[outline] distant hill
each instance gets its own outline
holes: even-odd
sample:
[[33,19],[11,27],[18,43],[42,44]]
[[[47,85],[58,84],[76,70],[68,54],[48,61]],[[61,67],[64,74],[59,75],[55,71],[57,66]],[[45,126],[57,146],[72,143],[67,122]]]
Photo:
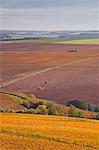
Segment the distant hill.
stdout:
[[13,40],[28,39],[38,40],[43,39],[57,39],[72,38],[99,38],[99,31],[95,30],[97,31],[22,31],[6,30],[1,30],[0,33],[0,39],[1,41],[5,40],[3,41],[8,40]]

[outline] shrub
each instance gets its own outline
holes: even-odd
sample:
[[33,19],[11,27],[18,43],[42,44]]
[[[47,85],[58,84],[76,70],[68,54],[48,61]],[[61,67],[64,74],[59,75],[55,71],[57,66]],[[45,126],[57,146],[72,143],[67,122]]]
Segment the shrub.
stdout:
[[35,109],[40,105],[44,105],[44,102],[40,101],[36,101],[34,102],[30,102],[30,107],[34,109]]
[[68,116],[73,117],[78,117],[78,112],[76,107],[72,105],[71,104],[68,112]]
[[95,107],[95,112],[99,112],[99,105]]
[[35,110],[32,108],[27,110],[26,109],[25,113],[34,114],[35,114]]
[[78,110],[75,106],[71,105],[70,106],[68,113],[68,116],[72,117],[76,117],[83,118],[85,117],[83,112]]
[[95,111],[96,106],[94,104],[90,103],[88,105],[88,110],[91,111]]
[[88,109],[88,103],[87,103],[83,101],[78,99],[76,99],[69,101],[67,104],[67,106],[73,105],[74,106],[81,109],[86,110]]
[[96,116],[96,120],[99,120],[99,112]]
[[99,106],[92,103],[88,103],[82,100],[76,99],[72,100],[71,100],[67,102],[67,106],[73,105],[74,106],[81,109],[86,110],[92,111],[99,112]]
[[67,111],[65,110],[65,106],[64,105],[56,104],[55,106],[59,116],[66,116]]
[[30,107],[31,107],[29,102],[25,100],[24,99],[23,104],[28,110]]
[[39,105],[36,110],[38,114],[44,114],[42,115],[48,114],[48,113],[47,109],[45,105]]
[[80,111],[78,111],[78,117],[81,118],[85,118],[84,112]]
[[51,102],[48,107],[48,115],[58,115],[58,113],[56,108]]

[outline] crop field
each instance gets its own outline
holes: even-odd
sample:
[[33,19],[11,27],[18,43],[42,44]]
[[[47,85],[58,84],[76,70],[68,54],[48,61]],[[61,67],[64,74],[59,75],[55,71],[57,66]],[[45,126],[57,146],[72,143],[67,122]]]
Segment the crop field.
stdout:
[[[1,57],[0,66],[1,70],[0,85],[0,110],[5,113],[0,113],[0,150],[99,150],[99,121],[95,120],[79,118],[75,118],[67,117],[70,107],[66,106],[66,102],[73,99],[80,99],[94,104],[99,105],[99,48],[98,39],[75,39],[77,40],[71,39],[71,41],[67,40],[63,41],[37,41],[33,42],[32,40],[23,41],[5,42],[0,42],[0,59]],[[65,111],[56,115],[61,115],[64,113],[65,117],[59,116],[53,116],[47,115],[42,115],[34,114],[37,110],[32,107],[32,114],[27,114],[27,113],[31,112],[31,107],[25,107],[27,102],[33,106],[38,102],[47,108],[48,103],[52,103],[58,110]],[[96,118],[97,113],[86,110],[77,110],[82,112],[85,118]],[[75,52],[70,50],[77,50]]]
[[[96,103],[98,103],[98,98],[97,98],[99,95],[98,91],[99,87],[97,80],[98,80],[99,65],[99,59],[97,58],[92,58],[90,61],[90,59],[80,62],[79,61],[71,64],[66,64],[66,65],[55,68],[52,68],[52,70],[44,70],[46,71],[36,75],[35,74],[30,76],[29,77],[24,79],[19,82],[12,84],[11,85],[4,88],[4,89],[12,91],[30,91],[34,93],[36,95],[41,98],[48,99],[53,99],[63,103],[67,101],[64,101],[70,99],[74,98],[78,98],[85,99],[89,101],[93,101]],[[45,85],[44,81],[47,80],[49,81],[48,85]],[[84,65],[87,64],[88,66]],[[40,88],[40,90],[37,89]],[[91,85],[93,86],[88,86]],[[87,92],[86,90],[87,88]],[[72,90],[72,94],[71,92]]]
[[98,38],[96,39],[70,39],[57,42],[56,43],[69,44],[99,44],[99,39]]
[[5,109],[9,109],[7,110],[12,109],[23,109],[23,107],[15,101],[14,97],[10,96],[6,94],[0,93],[0,110]]
[[[98,103],[99,94],[98,90],[99,88],[99,84],[98,80],[99,76],[99,45],[97,44],[68,44],[40,43],[29,41],[25,42],[23,41],[15,42],[1,43],[0,49],[1,59],[0,65],[1,67],[1,78],[0,85],[1,91],[22,92],[30,92],[37,96],[39,98],[44,99],[48,99],[57,101],[60,103],[64,103],[69,100],[72,99],[76,98],[83,99],[90,102]],[[72,49],[76,49],[78,51],[76,52],[70,52],[68,51]],[[45,84],[45,81],[47,81],[47,84]]]
[[66,38],[64,39],[55,39],[51,40],[53,39],[43,40],[38,40],[40,39],[36,40],[20,40],[12,41],[14,40],[10,41],[4,41],[1,43],[13,43],[11,44],[16,43],[23,43],[21,42],[26,43],[31,43],[29,42],[36,43],[55,43],[70,44],[99,44],[99,38]]
[[0,149],[3,150],[24,150],[22,149],[30,150],[34,150],[32,149],[39,150],[52,150],[50,149],[59,150],[67,150],[65,149],[72,150],[98,150],[99,148],[99,121],[94,120],[82,119],[63,117],[55,116],[39,115],[17,114],[13,114],[1,113],[0,116],[1,123],[0,126],[1,131],[0,132],[0,136],[1,140]]

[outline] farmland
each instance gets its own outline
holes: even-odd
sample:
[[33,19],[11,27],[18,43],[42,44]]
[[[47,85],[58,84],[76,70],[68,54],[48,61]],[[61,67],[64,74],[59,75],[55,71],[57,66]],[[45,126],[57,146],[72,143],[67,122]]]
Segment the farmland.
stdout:
[[[1,43],[0,50],[1,56],[1,60],[0,65],[2,69],[1,74],[1,79],[0,84],[1,90],[5,91],[16,92],[31,92],[39,98],[44,99],[54,100],[60,103],[64,103],[70,99],[78,98],[83,99],[89,102],[98,103],[99,93],[98,91],[99,87],[98,77],[99,79],[99,46],[98,44],[88,44],[86,38],[80,41],[86,40],[86,44],[79,44],[79,40],[77,44],[67,44],[35,42],[29,41],[22,41]],[[78,52],[68,52],[72,49],[76,49]],[[44,84],[46,80],[48,84]],[[93,43],[94,43],[95,39],[93,39]],[[73,42],[77,40],[72,40]],[[92,38],[91,41],[92,43]]]
[[3,113],[5,114],[0,114],[1,126],[0,124],[1,133],[0,131],[1,145],[1,150],[5,150],[6,149],[8,150],[12,149],[17,150],[17,149],[21,150],[25,149],[29,149],[41,150],[39,149],[48,150],[52,149],[65,150],[65,149],[72,150],[70,149],[77,150],[98,150],[99,148],[99,121],[84,119],[71,118],[65,117],[41,115],[15,114],[11,114]]
[[69,44],[99,44],[99,39],[98,38],[96,39],[69,39],[57,42],[56,43]]
[[[54,150],[99,150],[99,121],[95,120],[79,118],[75,118],[67,117],[69,114],[70,107],[65,105],[68,100],[75,99],[80,99],[90,103],[98,105],[99,103],[99,81],[98,83],[99,75],[99,49],[98,40],[93,39],[89,40],[84,39],[82,40],[77,39],[70,41],[52,41],[38,41],[40,40],[34,42],[30,40],[26,41],[19,41],[1,42],[0,48],[1,60],[0,64],[1,68],[0,95],[0,109],[2,113],[0,113],[0,142],[1,150],[33,150]],[[96,118],[97,112],[94,112],[86,110],[75,109],[79,112],[85,116],[82,117],[89,118]],[[57,111],[56,116],[50,116],[49,111],[50,102]],[[46,111],[41,112],[38,108],[42,108]],[[38,107],[34,108],[35,104],[39,104]],[[71,50],[76,50],[76,52],[71,52]],[[46,115],[39,115],[43,113]],[[32,107],[29,106],[30,103]]]
[[25,39],[21,40],[16,40],[12,41],[14,40],[10,41],[12,40],[8,41],[4,41],[1,43],[15,43],[13,42],[17,43],[24,42],[22,43],[26,42],[24,43],[31,43],[29,42],[36,43],[52,43],[67,44],[99,44],[99,38],[65,38],[63,39],[55,39],[51,40],[53,39],[43,40],[40,39],[36,40],[31,40],[33,39],[29,40],[23,40]]

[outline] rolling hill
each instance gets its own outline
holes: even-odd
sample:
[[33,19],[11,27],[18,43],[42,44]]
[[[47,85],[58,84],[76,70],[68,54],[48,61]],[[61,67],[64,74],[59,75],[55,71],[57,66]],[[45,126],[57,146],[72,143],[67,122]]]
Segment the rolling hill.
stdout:
[[[57,112],[58,113],[52,113],[51,115],[66,116],[70,115],[68,114],[70,109],[70,107],[62,104],[57,103],[52,100],[39,99],[35,97],[32,93],[32,97],[31,94],[27,93],[19,93],[11,92],[13,93],[9,92],[0,92],[0,111],[3,112],[16,113],[14,112],[18,113],[22,113],[37,114],[48,114],[49,112],[49,108],[51,104]],[[90,118],[95,118],[97,114],[97,112],[87,111],[89,110],[84,110],[76,108],[78,112],[80,111],[85,116],[83,117]]]
[[2,113],[4,114],[0,114],[0,118],[1,122],[0,127],[1,131],[0,132],[0,137],[1,145],[0,143],[1,150],[6,150],[4,149],[10,150],[12,149],[17,150],[29,149],[41,150],[39,149],[48,150],[52,149],[57,150],[67,150],[65,149],[72,150],[98,150],[99,148],[99,121],[94,120],[82,119],[64,117],[54,116],[41,115],[17,114],[12,113],[14,114]]

